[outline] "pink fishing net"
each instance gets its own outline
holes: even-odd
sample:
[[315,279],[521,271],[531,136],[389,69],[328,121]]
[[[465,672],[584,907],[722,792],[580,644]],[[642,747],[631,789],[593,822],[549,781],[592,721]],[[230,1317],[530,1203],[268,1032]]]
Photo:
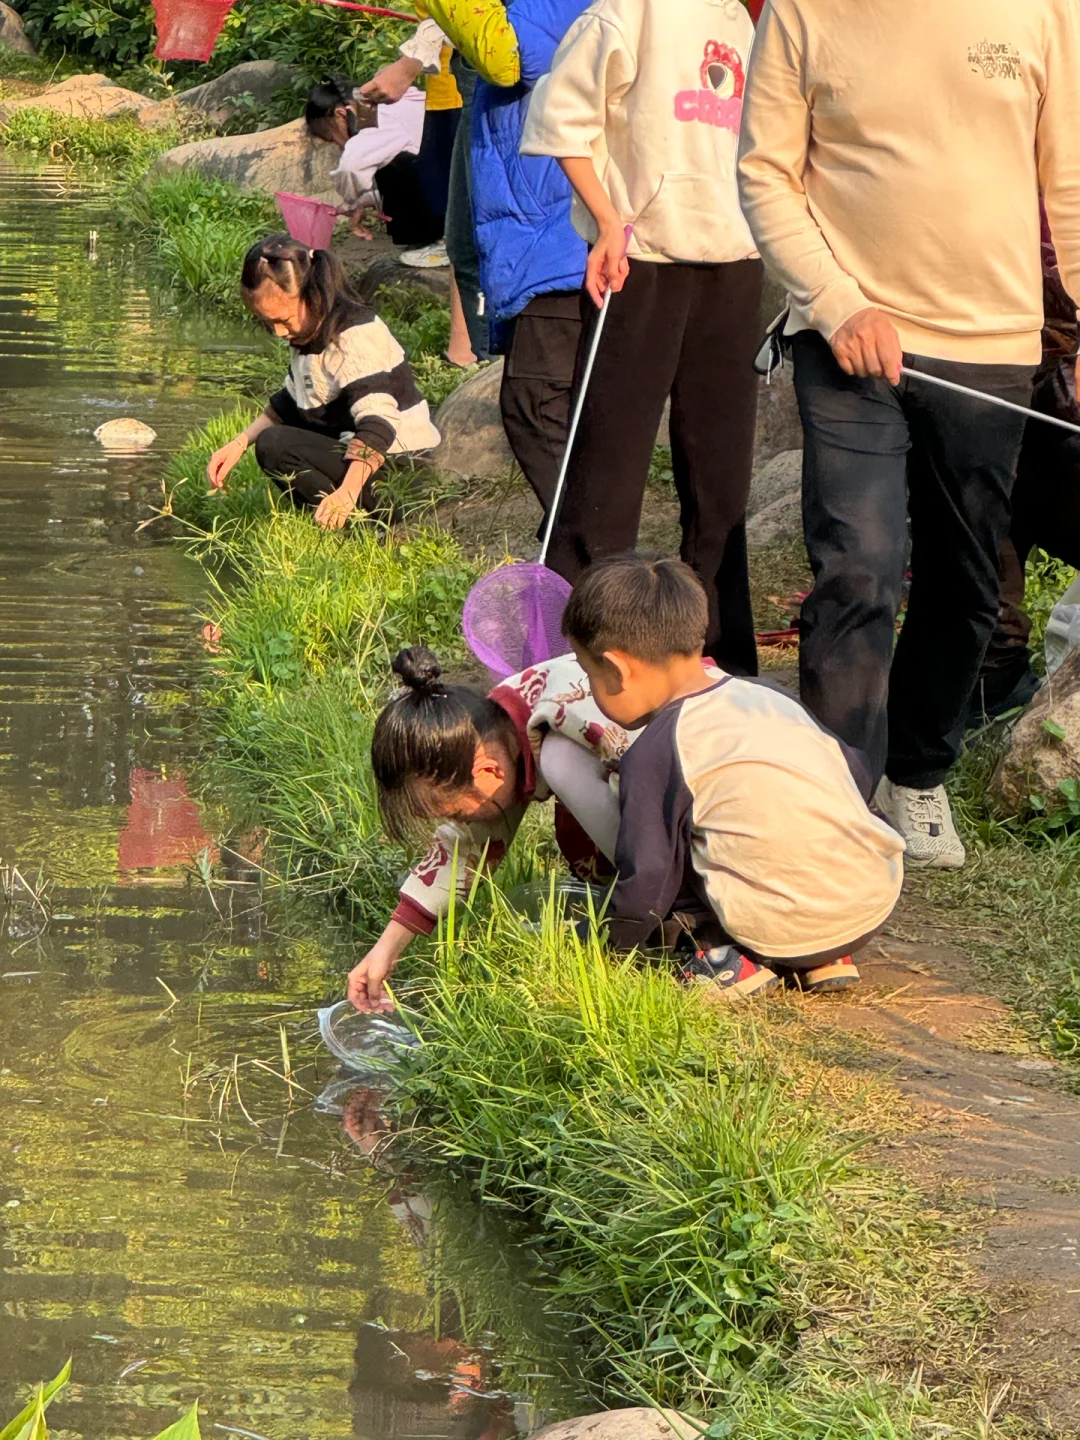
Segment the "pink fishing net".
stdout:
[[335,207],[330,204],[287,192],[276,192],[275,197],[289,234],[296,240],[312,249],[328,249],[337,218]]
[[463,611],[463,629],[468,645],[480,661],[498,678],[505,678],[569,650],[561,631],[561,620],[572,589],[567,581],[541,564],[521,564],[504,566],[482,578],[471,590]]
[[204,62],[210,59],[219,34],[234,0],[153,0],[158,41],[154,54],[158,59],[184,59]]

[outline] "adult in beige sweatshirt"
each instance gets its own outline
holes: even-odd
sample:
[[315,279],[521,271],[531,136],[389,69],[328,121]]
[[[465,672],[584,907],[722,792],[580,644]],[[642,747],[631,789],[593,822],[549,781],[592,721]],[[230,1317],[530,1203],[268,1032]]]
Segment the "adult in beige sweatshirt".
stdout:
[[[742,208],[766,264],[790,291],[787,327],[804,430],[804,521],[816,585],[802,611],[801,682],[805,702],[839,737],[865,750],[884,779],[878,800],[908,839],[908,862],[956,867],[965,861],[941,784],[959,751],[967,708],[998,607],[998,565],[1023,431],[1023,418],[929,385],[918,371],[1028,404],[1043,324],[1038,192],[1042,189],[1068,292],[1080,297],[1080,0],[769,0],[760,25],[747,87],[739,166]],[[912,581],[908,612],[894,656],[894,629],[906,556],[910,512]]]

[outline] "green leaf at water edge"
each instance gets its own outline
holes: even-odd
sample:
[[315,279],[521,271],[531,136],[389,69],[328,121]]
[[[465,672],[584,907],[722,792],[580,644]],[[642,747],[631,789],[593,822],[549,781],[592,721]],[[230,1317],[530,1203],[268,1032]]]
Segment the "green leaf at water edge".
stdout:
[[201,1440],[200,1430],[198,1422],[198,1402],[196,1402],[183,1418],[155,1436],[152,1440]]
[[1047,734],[1060,741],[1065,741],[1067,738],[1067,733],[1065,729],[1059,722],[1049,718],[1043,721],[1043,729]]
[[44,1419],[41,1420],[40,1431],[36,1434],[32,1426],[36,1424],[39,1411],[43,1414],[44,1409],[61,1389],[69,1383],[71,1371],[71,1360],[69,1359],[59,1374],[49,1383],[40,1387],[24,1410],[0,1432],[0,1440],[38,1440],[39,1435],[44,1440],[45,1432]]

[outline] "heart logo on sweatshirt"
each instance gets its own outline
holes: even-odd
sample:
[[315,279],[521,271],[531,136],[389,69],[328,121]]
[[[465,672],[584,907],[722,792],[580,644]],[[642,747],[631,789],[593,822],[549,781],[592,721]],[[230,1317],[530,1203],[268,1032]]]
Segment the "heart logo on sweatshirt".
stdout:
[[711,91],[721,99],[741,98],[744,90],[745,72],[740,56],[732,47],[716,41],[709,41],[706,45],[700,73],[702,88]]

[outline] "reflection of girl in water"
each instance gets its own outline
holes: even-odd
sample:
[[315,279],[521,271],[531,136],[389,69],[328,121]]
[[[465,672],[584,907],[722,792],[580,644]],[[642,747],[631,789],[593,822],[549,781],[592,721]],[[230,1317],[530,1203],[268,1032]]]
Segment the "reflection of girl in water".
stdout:
[[[356,1377],[350,1389],[353,1406],[353,1430],[356,1435],[381,1440],[504,1440],[515,1433],[512,1400],[503,1393],[487,1393],[489,1358],[454,1338],[437,1340],[425,1333],[403,1333],[368,1324],[359,1331],[355,1355]],[[372,1163],[380,1168],[391,1130],[382,1109],[384,1097],[379,1091],[360,1085],[345,1098],[342,1115],[343,1132]],[[416,1244],[424,1244],[429,1234],[433,1209],[427,1198],[395,1186],[388,1194],[389,1208]]]

